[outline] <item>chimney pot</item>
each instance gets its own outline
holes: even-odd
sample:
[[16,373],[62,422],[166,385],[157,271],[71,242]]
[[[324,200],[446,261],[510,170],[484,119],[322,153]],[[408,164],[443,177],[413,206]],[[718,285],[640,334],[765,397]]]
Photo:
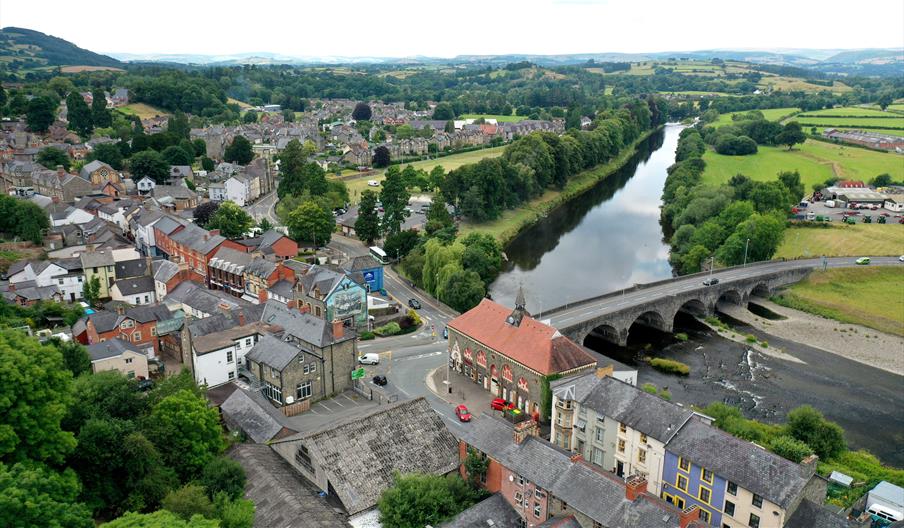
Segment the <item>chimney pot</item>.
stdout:
[[334,340],[341,339],[344,335],[344,326],[343,321],[336,319],[332,323],[332,331]]
[[239,326],[243,326],[246,324],[246,320],[244,312],[240,311],[238,314],[238,318]]
[[636,475],[629,478],[626,482],[626,486],[625,491],[626,495],[626,499],[632,502],[647,491],[647,480],[644,478]]
[[815,454],[811,454],[803,459],[800,463],[800,473],[802,478],[809,478],[815,474],[816,469],[818,460],[818,456]]
[[693,505],[679,512],[679,524],[680,528],[687,528],[693,521],[699,520],[700,514],[700,510],[697,505]]
[[608,376],[612,376],[614,372],[614,365],[610,365],[606,367],[598,367],[595,372],[597,379],[601,379]]
[[533,420],[525,420],[514,425],[513,437],[515,444],[521,444],[529,436],[539,436],[539,428],[538,423]]

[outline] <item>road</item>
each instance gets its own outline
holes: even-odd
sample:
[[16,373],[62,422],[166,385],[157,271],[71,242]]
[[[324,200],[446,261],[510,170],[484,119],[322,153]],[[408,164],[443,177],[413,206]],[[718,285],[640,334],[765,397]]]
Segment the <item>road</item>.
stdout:
[[[624,291],[624,295],[610,295],[602,299],[571,304],[545,312],[541,318],[548,321],[551,326],[561,329],[573,326],[607,313],[618,311],[633,305],[646,303],[653,299],[706,288],[701,284],[705,277],[697,275],[684,278],[680,277],[660,285],[638,290]],[[746,279],[775,272],[793,269],[822,267],[822,259],[803,259],[790,261],[772,261],[740,267],[729,268],[722,271],[717,270],[712,273],[712,278],[718,278],[721,284],[730,283],[735,280]],[[827,258],[827,267],[832,268],[856,266],[856,257]],[[871,257],[872,265],[904,265],[895,257]]]
[[274,225],[280,225],[280,222],[275,213],[275,207],[278,201],[276,190],[261,197],[255,202],[244,207],[244,210],[252,216],[258,222],[266,218]]

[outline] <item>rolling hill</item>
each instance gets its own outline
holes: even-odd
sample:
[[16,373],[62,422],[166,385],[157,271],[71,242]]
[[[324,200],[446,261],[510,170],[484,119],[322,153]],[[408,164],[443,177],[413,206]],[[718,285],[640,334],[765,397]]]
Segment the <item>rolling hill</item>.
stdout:
[[45,66],[86,66],[119,68],[123,66],[122,62],[109,56],[98,54],[79,47],[68,41],[33,30],[15,27],[7,27],[0,30],[0,62],[20,61],[21,67],[30,68]]

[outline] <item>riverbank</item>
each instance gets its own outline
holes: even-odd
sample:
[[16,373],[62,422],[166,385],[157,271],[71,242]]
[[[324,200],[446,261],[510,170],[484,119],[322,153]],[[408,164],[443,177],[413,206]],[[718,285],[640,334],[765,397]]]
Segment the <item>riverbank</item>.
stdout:
[[[904,356],[900,352],[904,347],[904,338],[882,332],[856,324],[843,323],[779,305],[761,298],[755,302],[785,318],[780,320],[770,319],[758,316],[746,309],[739,306],[720,305],[720,309],[727,315],[744,323],[761,332],[788,341],[800,343],[885,371],[904,376]],[[795,355],[783,349],[782,354]],[[769,353],[763,349],[764,355]],[[775,343],[770,343],[771,349]]]
[[476,224],[469,222],[463,222],[460,227],[460,234],[465,235],[472,232],[489,233],[504,247],[524,230],[537,223],[557,208],[565,204],[570,200],[584,193],[626,165],[637,152],[637,147],[655,133],[665,127],[661,126],[645,132],[618,156],[607,163],[582,172],[569,179],[563,190],[547,190],[543,195],[524,204],[516,209],[503,211],[500,217],[493,221]]

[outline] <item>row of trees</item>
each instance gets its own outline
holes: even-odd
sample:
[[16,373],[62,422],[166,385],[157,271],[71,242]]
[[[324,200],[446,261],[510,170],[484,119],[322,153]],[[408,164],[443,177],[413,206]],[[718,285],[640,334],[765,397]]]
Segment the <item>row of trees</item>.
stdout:
[[700,271],[706,261],[713,257],[725,266],[770,259],[781,242],[785,228],[787,211],[803,196],[805,190],[796,171],[780,173],[775,181],[765,182],[753,181],[740,174],[733,177],[728,184],[717,187],[701,184],[701,177],[706,167],[702,155],[706,148],[698,128],[689,128],[682,131],[676,154],[677,163],[670,167],[663,194],[662,222],[669,232],[672,249],[670,259],[675,269],[684,274]]
[[83,139],[90,138],[95,128],[104,128],[112,126],[112,115],[108,109],[104,90],[96,87],[92,92],[92,102],[90,107],[79,92],[74,90],[70,91],[66,99],[68,128],[76,132]]
[[[702,131],[703,141],[707,144],[713,146],[716,152],[727,155],[741,155],[756,154],[758,145],[784,145],[791,149],[794,145],[802,143],[807,139],[798,122],[793,121],[783,125],[777,122],[766,120],[761,112],[757,110],[752,110],[742,114],[733,114],[733,124],[719,127],[704,127]],[[708,123],[713,117],[713,113],[717,119],[719,115],[713,110],[708,110],[703,121]]]
[[94,527],[94,519],[110,519],[128,511],[150,512],[163,507],[188,520],[197,513],[223,526],[251,528],[253,520],[253,504],[242,499],[245,477],[241,466],[223,456],[225,444],[217,412],[211,408],[188,372],[169,378],[148,393],[141,392],[134,381],[113,370],[91,375],[88,353],[77,343],[50,342],[45,345],[17,330],[0,330],[0,378],[16,382],[0,384],[0,503],[0,524],[7,526],[43,526]]

